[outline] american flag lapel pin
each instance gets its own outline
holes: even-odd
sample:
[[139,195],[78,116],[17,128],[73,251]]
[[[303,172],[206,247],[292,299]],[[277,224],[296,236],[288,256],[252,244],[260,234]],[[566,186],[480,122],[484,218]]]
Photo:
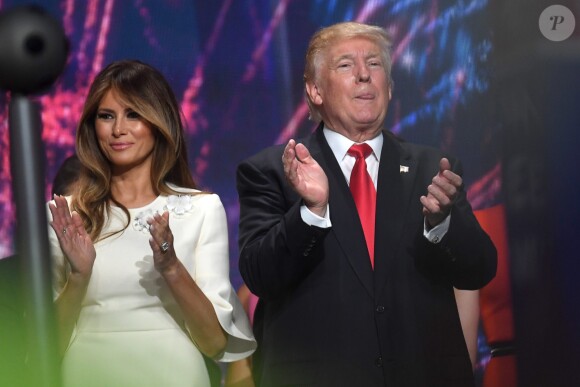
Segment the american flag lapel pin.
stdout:
[[408,166],[400,165],[400,173],[407,173],[409,172],[409,168]]

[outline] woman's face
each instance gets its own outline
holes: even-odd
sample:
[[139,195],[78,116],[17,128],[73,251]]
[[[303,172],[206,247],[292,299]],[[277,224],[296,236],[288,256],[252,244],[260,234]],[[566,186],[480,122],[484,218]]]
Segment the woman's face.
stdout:
[[152,126],[130,107],[123,103],[115,90],[109,90],[100,101],[95,120],[95,127],[100,149],[112,165],[113,174],[120,174],[136,168],[144,168],[148,174],[151,165],[152,155],[155,144],[155,138]]

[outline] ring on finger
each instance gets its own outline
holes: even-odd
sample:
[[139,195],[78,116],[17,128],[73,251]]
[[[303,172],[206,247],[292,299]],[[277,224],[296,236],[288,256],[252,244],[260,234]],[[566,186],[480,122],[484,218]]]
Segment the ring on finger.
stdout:
[[65,227],[63,227],[62,233],[64,236],[67,232],[67,228]]
[[161,243],[160,247],[163,253],[167,252],[169,248],[169,243],[166,241],[165,241]]

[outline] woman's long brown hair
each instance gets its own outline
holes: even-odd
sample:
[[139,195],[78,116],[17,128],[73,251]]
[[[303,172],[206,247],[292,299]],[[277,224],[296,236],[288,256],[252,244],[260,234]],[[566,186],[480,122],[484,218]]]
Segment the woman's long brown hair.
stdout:
[[[112,174],[110,161],[105,157],[98,144],[95,127],[95,120],[100,101],[109,90],[114,90],[126,104],[152,126],[156,139],[150,176],[152,185],[157,194],[178,194],[166,183],[172,183],[178,186],[188,188],[197,188],[189,170],[186,145],[180,110],[175,95],[163,75],[153,67],[135,60],[125,60],[111,63],[96,76],[90,88],[76,133],[76,151],[83,166],[72,202],[72,208],[78,212],[91,239],[97,241],[123,231],[129,226],[130,218],[128,210],[112,196],[110,183]],[[112,203],[121,208],[128,218],[124,228],[105,235],[101,235],[106,219],[110,212]]]

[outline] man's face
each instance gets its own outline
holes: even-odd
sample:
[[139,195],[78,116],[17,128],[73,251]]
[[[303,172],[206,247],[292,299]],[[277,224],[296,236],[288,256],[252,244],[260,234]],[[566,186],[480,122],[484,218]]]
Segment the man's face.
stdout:
[[306,88],[308,93],[314,104],[318,105],[326,125],[330,128],[357,142],[372,138],[382,129],[390,97],[390,88],[379,46],[370,40],[363,38],[355,38],[341,41],[331,46],[323,56],[321,65],[318,69],[317,80],[307,83]]

